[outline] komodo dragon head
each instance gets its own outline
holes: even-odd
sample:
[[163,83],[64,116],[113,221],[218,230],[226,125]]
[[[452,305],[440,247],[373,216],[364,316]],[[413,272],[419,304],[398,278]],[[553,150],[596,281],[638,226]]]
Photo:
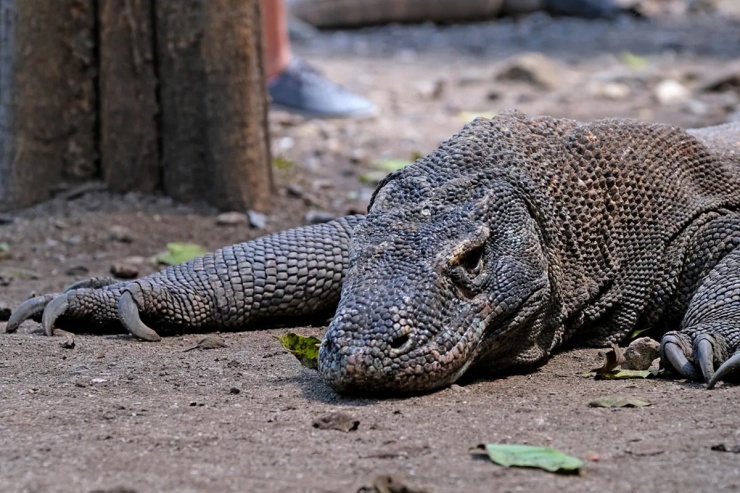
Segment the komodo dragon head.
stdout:
[[545,329],[550,296],[549,268],[542,235],[526,198],[511,179],[480,164],[486,160],[507,158],[490,156],[491,148],[477,136],[485,134],[467,128],[433,153],[385,179],[375,192],[366,221],[355,230],[352,240],[349,269],[344,282],[339,306],[320,349],[319,372],[336,391],[423,392],[451,384],[473,365],[500,368],[535,363],[545,358],[554,336]]

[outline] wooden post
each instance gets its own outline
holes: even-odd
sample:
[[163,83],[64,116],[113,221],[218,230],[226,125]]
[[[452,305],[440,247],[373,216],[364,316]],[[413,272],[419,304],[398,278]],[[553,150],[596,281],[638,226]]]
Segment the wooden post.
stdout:
[[160,89],[162,154],[164,188],[166,193],[179,200],[204,200],[222,209],[241,210],[248,208],[266,210],[272,182],[267,129],[267,100],[261,60],[262,56],[259,0],[181,0],[155,2]]
[[100,148],[102,177],[111,190],[122,192],[133,191],[152,192],[160,187],[160,179],[157,114],[158,110],[155,65],[152,0],[101,0],[98,4],[100,73],[99,78],[100,110]]
[[0,210],[24,207],[48,198],[52,189],[64,179],[78,180],[102,177],[113,191],[150,191],[163,187],[166,193],[181,201],[205,201],[227,210],[267,209],[272,183],[267,126],[267,96],[262,71],[260,0],[0,0]]
[[63,178],[82,179],[90,178],[95,169],[95,109],[94,72],[95,68],[93,36],[94,18],[91,0],[60,0],[52,2],[40,0],[0,0],[0,210],[24,207],[48,198],[53,188],[59,185]]

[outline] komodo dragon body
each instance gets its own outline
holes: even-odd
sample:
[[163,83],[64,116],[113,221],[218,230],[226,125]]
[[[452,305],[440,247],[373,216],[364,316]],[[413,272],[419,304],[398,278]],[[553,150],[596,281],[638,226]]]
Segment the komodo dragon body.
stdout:
[[623,342],[634,329],[654,329],[662,334],[661,357],[664,366],[685,377],[714,384],[740,372],[740,124],[688,131],[668,126],[613,118],[586,124],[548,117],[530,118],[514,111],[490,119],[477,119],[427,156],[385,178],[377,187],[366,216],[349,216],[324,224],[293,229],[228,247],[132,282],[95,279],[74,285],[62,294],[33,297],[14,313],[6,329],[13,332],[25,318],[40,318],[47,334],[56,326],[75,329],[123,327],[142,339],[158,340],[160,333],[239,329],[256,320],[275,315],[300,315],[338,307],[320,349],[319,370],[322,378],[338,391],[419,392],[452,384],[472,366],[482,370],[538,365],[565,342],[597,346]]

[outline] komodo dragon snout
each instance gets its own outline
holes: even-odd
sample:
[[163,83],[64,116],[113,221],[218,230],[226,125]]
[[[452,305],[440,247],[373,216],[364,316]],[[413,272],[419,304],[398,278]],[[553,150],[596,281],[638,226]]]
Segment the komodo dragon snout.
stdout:
[[[495,182],[471,200],[470,194],[453,193],[468,186],[469,179],[454,180],[441,187],[426,187],[422,176],[404,173],[386,183],[377,193],[365,222],[354,231],[348,271],[343,287],[340,304],[320,349],[319,368],[322,378],[339,391],[415,392],[432,390],[453,383],[472,365],[482,362],[487,366],[496,367],[533,363],[545,357],[539,337],[543,326],[543,308],[549,295],[547,264],[539,229],[514,188],[505,182]],[[408,201],[409,194],[417,194],[417,200]],[[448,199],[455,196],[466,198],[455,201]]]

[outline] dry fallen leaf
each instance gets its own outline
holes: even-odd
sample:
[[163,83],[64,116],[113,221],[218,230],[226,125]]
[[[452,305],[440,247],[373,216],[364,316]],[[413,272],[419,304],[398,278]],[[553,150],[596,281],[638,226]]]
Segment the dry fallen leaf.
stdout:
[[626,407],[645,407],[651,405],[649,401],[640,398],[629,396],[605,396],[607,397],[602,397],[589,402],[589,407],[619,408]]
[[222,348],[227,346],[224,340],[220,336],[216,335],[210,335],[203,338],[194,346],[184,350],[184,352],[191,351],[197,349],[204,350]]
[[592,372],[599,374],[604,374],[609,373],[624,363],[625,361],[621,348],[616,344],[611,344],[611,349],[605,352],[598,353],[604,358],[604,362],[601,367],[593,369]]

